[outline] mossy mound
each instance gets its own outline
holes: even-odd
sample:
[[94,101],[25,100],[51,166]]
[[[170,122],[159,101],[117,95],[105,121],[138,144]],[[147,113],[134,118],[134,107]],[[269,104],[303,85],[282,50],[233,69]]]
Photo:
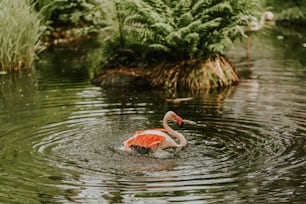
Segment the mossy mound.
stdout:
[[182,89],[193,90],[206,89],[220,87],[228,86],[239,82],[239,76],[234,68],[225,57],[217,57],[208,59],[203,62],[199,62],[194,60],[185,61],[174,65],[166,65],[166,68],[162,65],[155,69],[150,75],[151,81],[151,85],[154,87],[161,87],[165,89]]
[[231,64],[225,57],[216,57],[214,58],[208,59],[203,62],[199,62],[195,60],[189,60],[174,64],[165,63],[161,63],[153,68],[149,69],[140,69],[122,68],[106,70],[96,75],[96,77],[91,81],[96,85],[103,87],[136,87],[141,88],[146,87],[150,87],[168,90],[176,90],[180,89],[191,90],[197,90],[228,86],[239,82],[239,77],[233,66]]
[[147,72],[143,70],[137,69],[121,68],[117,68],[119,69],[111,69],[103,71],[99,73],[93,78],[92,83],[97,86],[99,86],[103,88],[121,88],[125,87],[130,88],[146,88],[151,87],[149,77]]

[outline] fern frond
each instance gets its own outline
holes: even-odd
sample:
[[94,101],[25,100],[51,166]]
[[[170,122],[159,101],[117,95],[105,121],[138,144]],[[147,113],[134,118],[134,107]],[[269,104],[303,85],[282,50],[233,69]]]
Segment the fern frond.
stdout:
[[169,35],[172,31],[173,33],[174,29],[170,24],[161,22],[158,22],[154,24],[151,27],[151,29],[155,31],[158,34],[165,35],[163,36]]
[[203,11],[206,15],[215,16],[217,14],[227,11],[232,11],[232,7],[230,3],[231,2],[226,1],[222,1],[224,2],[221,2],[208,8],[207,8]]
[[169,52],[171,49],[164,45],[160,44],[151,44],[150,43],[149,48],[156,50],[164,51],[165,52]]
[[213,19],[204,23],[203,23],[200,25],[199,26],[197,29],[198,29],[198,32],[203,33],[207,33],[207,32],[220,26],[221,24],[222,18],[216,18],[214,19]]
[[178,47],[176,46],[181,44],[178,42],[182,42],[182,37],[180,32],[174,31],[176,32],[173,32],[166,36],[165,41],[166,39],[167,44],[168,44],[173,47]]

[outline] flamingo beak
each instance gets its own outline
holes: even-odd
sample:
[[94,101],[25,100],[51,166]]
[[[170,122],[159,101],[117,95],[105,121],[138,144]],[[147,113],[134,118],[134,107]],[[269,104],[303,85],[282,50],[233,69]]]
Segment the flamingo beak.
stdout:
[[183,123],[183,119],[180,117],[176,115],[177,116],[173,116],[175,117],[173,118],[175,122],[178,122],[176,123],[180,126],[178,127],[182,127]]
[[182,120],[182,123],[192,125],[196,125],[196,122],[189,120]]
[[179,127],[183,127],[184,123],[183,119],[179,124]]
[[192,125],[196,125],[197,123],[193,121],[189,120],[185,120],[185,119],[183,120],[180,116],[176,115],[174,115],[172,120],[176,122],[179,126],[180,127],[181,127],[185,124]]

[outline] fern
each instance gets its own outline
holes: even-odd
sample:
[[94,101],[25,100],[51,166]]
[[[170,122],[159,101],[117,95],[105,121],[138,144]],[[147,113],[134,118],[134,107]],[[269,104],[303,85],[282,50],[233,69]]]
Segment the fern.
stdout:
[[119,26],[120,35],[113,33],[115,38],[119,38],[125,42],[119,45],[124,48],[133,48],[136,56],[142,56],[142,60],[150,60],[151,54],[159,51],[163,54],[157,54],[153,56],[156,58],[164,58],[177,61],[194,59],[199,60],[205,59],[209,57],[223,55],[226,48],[230,47],[235,39],[243,36],[243,30],[241,26],[241,16],[254,14],[260,9],[260,0],[250,1],[246,0],[154,0],[116,0],[117,12],[122,20]]

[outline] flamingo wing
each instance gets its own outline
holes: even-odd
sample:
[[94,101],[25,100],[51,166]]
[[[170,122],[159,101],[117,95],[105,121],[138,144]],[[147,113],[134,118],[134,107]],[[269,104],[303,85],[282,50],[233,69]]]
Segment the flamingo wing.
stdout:
[[156,149],[159,145],[165,141],[166,141],[165,133],[154,129],[155,130],[151,130],[137,131],[135,135],[129,139],[124,142],[124,145],[127,150],[129,150],[131,149],[136,151],[140,153],[148,153]]

